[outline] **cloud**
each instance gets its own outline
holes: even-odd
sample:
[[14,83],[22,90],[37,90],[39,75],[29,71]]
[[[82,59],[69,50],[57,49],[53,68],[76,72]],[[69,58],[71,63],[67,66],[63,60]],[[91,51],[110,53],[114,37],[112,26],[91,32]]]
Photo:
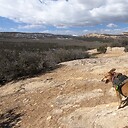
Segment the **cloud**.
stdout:
[[4,28],[0,27],[0,31],[1,30]]
[[58,29],[54,30],[50,30],[49,29],[45,30],[39,32],[41,33],[49,33],[58,34],[71,35],[83,35],[84,32],[80,31],[75,31],[67,29],[65,30],[66,29],[62,29],[56,30]]
[[41,3],[39,0],[11,0],[0,0],[0,16],[8,18],[13,20],[17,22],[21,22],[34,25],[44,25],[65,26],[88,26],[95,25],[103,23],[113,23],[114,21],[119,22],[127,22],[128,20],[128,1],[126,0],[97,0],[99,1],[93,0],[68,0],[68,2],[65,0],[44,0],[46,4]]
[[10,27],[12,28],[10,28],[0,27],[0,32],[7,32],[11,31],[12,32],[16,32],[18,30],[15,28]]
[[19,24],[18,29],[31,29],[38,28],[42,28],[42,25],[29,24],[25,25],[20,25]]
[[84,35],[90,33],[95,33],[110,34],[120,34],[124,32],[127,32],[128,30],[128,28],[117,28],[119,29],[115,28],[113,29],[109,28],[105,28],[107,29],[98,29],[98,31],[94,29],[95,30],[86,30],[88,29],[76,31],[70,30],[66,29],[68,30],[63,29],[63,30],[58,29],[60,30],[52,30],[46,29],[48,30],[39,31],[42,33],[49,33],[58,34],[73,35]]
[[114,28],[119,27],[117,25],[113,23],[110,23],[106,26],[109,28]]

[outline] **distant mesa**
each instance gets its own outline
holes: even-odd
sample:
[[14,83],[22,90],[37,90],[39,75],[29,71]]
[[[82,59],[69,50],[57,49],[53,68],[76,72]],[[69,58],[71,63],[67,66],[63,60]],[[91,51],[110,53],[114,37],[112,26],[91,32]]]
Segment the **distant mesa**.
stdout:
[[0,32],[0,38],[16,38],[31,39],[36,39],[51,38],[67,38],[65,39],[72,37],[71,35],[57,35],[49,33],[30,33],[16,32]]
[[128,37],[128,32],[123,32],[123,35],[127,35]]
[[108,39],[106,38],[111,38],[116,39],[122,37],[128,37],[128,32],[124,32],[121,34],[114,35],[112,34],[106,34],[92,33],[84,35],[84,37],[94,37]]
[[88,38],[95,38],[110,39],[115,39],[124,38],[128,38],[128,32],[124,32],[121,34],[113,35],[115,34],[108,34],[92,33],[80,36],[76,35],[60,35],[49,33],[31,33],[15,32],[0,32],[0,37],[1,39],[4,38],[2,39],[7,38],[16,38],[31,39],[36,39],[34,40],[38,39],[49,38],[66,39],[72,39],[81,37]]

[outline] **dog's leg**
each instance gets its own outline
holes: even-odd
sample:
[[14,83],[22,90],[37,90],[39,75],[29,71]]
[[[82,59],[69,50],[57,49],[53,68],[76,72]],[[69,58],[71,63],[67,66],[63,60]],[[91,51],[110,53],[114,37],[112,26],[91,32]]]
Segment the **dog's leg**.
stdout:
[[117,96],[119,105],[118,108],[119,110],[121,108],[122,100],[122,98],[119,92],[117,90],[116,92]]

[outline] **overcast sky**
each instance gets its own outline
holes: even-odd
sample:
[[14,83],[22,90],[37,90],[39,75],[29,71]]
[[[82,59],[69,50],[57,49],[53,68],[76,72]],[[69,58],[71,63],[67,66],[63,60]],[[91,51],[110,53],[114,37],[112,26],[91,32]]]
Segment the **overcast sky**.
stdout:
[[117,34],[128,31],[128,0],[0,0],[0,31],[31,32],[42,32],[58,34],[66,34],[81,35],[89,33],[108,33]]

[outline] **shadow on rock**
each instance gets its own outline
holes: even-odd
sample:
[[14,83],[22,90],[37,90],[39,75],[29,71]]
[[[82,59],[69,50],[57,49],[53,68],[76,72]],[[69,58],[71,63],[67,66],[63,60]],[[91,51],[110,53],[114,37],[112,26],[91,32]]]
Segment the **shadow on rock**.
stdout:
[[0,128],[11,128],[15,126],[19,127],[18,121],[19,123],[21,121],[21,117],[24,115],[20,113],[16,113],[16,109],[14,108],[15,109],[11,109],[2,114],[0,114]]

